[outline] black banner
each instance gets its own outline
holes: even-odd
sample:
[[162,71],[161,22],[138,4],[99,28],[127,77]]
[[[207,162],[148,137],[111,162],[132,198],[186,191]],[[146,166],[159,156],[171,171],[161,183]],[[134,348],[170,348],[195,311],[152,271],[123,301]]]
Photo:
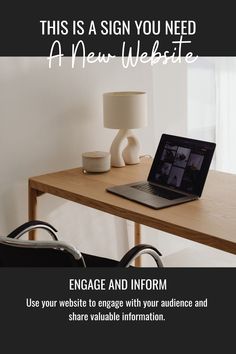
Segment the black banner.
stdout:
[[[54,348],[59,348],[64,338],[75,345],[77,340],[82,350],[94,345],[95,349],[103,347],[94,339],[100,336],[104,338],[104,348],[110,345],[119,347],[122,342],[125,346],[125,341],[132,342],[133,348],[140,349],[140,345],[146,343],[146,348],[154,348],[155,342],[163,349],[185,347],[191,340],[194,347],[217,348],[219,343],[224,343],[226,353],[233,336],[233,324],[236,307],[235,302],[236,291],[233,280],[236,275],[236,268],[181,268],[148,268],[138,269],[70,269],[66,268],[52,269],[1,268],[0,272],[1,286],[1,301],[0,306],[1,322],[4,327],[4,337],[1,345],[8,341],[8,349],[17,343],[11,340],[13,332],[15,338],[26,335],[30,338],[40,337],[39,345],[43,345],[46,339],[54,343]],[[111,338],[117,342],[110,343]]]
[[[180,2],[171,4],[156,2],[136,3],[131,9],[127,9],[127,2],[99,2],[99,7],[94,8],[88,3],[81,4],[77,2],[59,4],[59,2],[36,2],[21,1],[13,5],[6,3],[1,13],[0,29],[1,33],[1,43],[0,56],[49,56],[53,45],[54,41],[60,42],[61,52],[64,56],[79,56],[100,55],[127,56],[129,52],[134,56],[163,56],[167,57],[186,56],[190,52],[194,56],[236,56],[236,48],[234,44],[235,22],[235,12],[230,4],[226,1],[223,5],[219,3],[210,6],[206,2],[193,4],[189,2]],[[57,46],[53,54],[59,53]],[[76,51],[76,45],[81,42]]]

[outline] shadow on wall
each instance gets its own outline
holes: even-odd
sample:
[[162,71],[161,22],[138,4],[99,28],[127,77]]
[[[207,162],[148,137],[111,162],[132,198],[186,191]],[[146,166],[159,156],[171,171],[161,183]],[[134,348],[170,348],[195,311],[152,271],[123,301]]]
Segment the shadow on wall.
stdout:
[[[127,224],[125,220],[116,217],[96,210],[92,208],[86,207],[75,203],[69,202],[61,203],[61,199],[51,196],[49,197],[45,195],[39,199],[39,206],[40,214],[44,220],[46,220],[58,229],[58,236],[60,240],[65,240],[73,245],[83,252],[116,259],[120,259],[129,247],[128,239]],[[45,210],[44,205],[47,209],[51,203],[51,210]],[[50,212],[46,215],[44,214],[48,211]],[[54,208],[52,208],[52,203],[54,204]]]
[[1,188],[0,203],[0,235],[6,235],[10,233],[13,229],[17,227],[24,222],[28,220],[28,187],[27,182],[25,180],[16,183],[4,184],[4,188]]

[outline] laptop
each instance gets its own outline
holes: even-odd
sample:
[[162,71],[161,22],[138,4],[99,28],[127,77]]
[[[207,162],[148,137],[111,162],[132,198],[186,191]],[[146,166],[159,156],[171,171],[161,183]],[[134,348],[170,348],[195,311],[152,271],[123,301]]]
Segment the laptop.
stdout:
[[166,134],[163,134],[157,149],[147,180],[134,183],[116,186],[107,188],[106,190],[117,195],[142,204],[155,209],[159,209],[186,202],[200,198],[203,190],[216,145],[215,143],[197,140],[184,137],[180,137]]

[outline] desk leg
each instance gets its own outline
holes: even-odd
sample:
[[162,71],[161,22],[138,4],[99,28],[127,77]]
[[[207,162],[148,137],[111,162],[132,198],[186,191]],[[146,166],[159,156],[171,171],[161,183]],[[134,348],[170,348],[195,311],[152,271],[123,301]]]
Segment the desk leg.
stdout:
[[[141,225],[137,223],[135,223],[134,226],[134,244],[137,245],[141,243]],[[139,257],[135,259],[135,267],[141,267],[141,258]]]
[[[34,220],[36,220],[37,202],[37,198],[38,194],[36,190],[30,187],[30,185],[29,184],[28,191],[28,215],[29,221]],[[35,234],[36,234],[35,230],[33,230],[29,232],[29,240],[35,240]]]

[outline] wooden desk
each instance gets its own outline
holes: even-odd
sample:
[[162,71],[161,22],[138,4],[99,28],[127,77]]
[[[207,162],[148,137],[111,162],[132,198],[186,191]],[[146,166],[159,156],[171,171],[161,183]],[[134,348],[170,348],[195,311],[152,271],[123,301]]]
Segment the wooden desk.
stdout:
[[[207,180],[201,199],[183,204],[159,210],[155,210],[139,204],[114,195],[105,191],[106,187],[116,185],[134,182],[146,179],[151,165],[151,159],[143,159],[141,163],[137,165],[127,166],[123,168],[112,168],[110,172],[99,174],[84,174],[81,168],[72,169],[30,178],[29,181],[29,219],[31,220],[36,218],[37,197],[44,193],[48,193],[62,198],[94,208],[135,222],[136,224],[135,228],[136,242],[139,242],[140,224],[146,225],[178,236],[235,254],[236,254],[236,175],[223,173],[210,170]],[[34,237],[33,233],[30,237]]]

